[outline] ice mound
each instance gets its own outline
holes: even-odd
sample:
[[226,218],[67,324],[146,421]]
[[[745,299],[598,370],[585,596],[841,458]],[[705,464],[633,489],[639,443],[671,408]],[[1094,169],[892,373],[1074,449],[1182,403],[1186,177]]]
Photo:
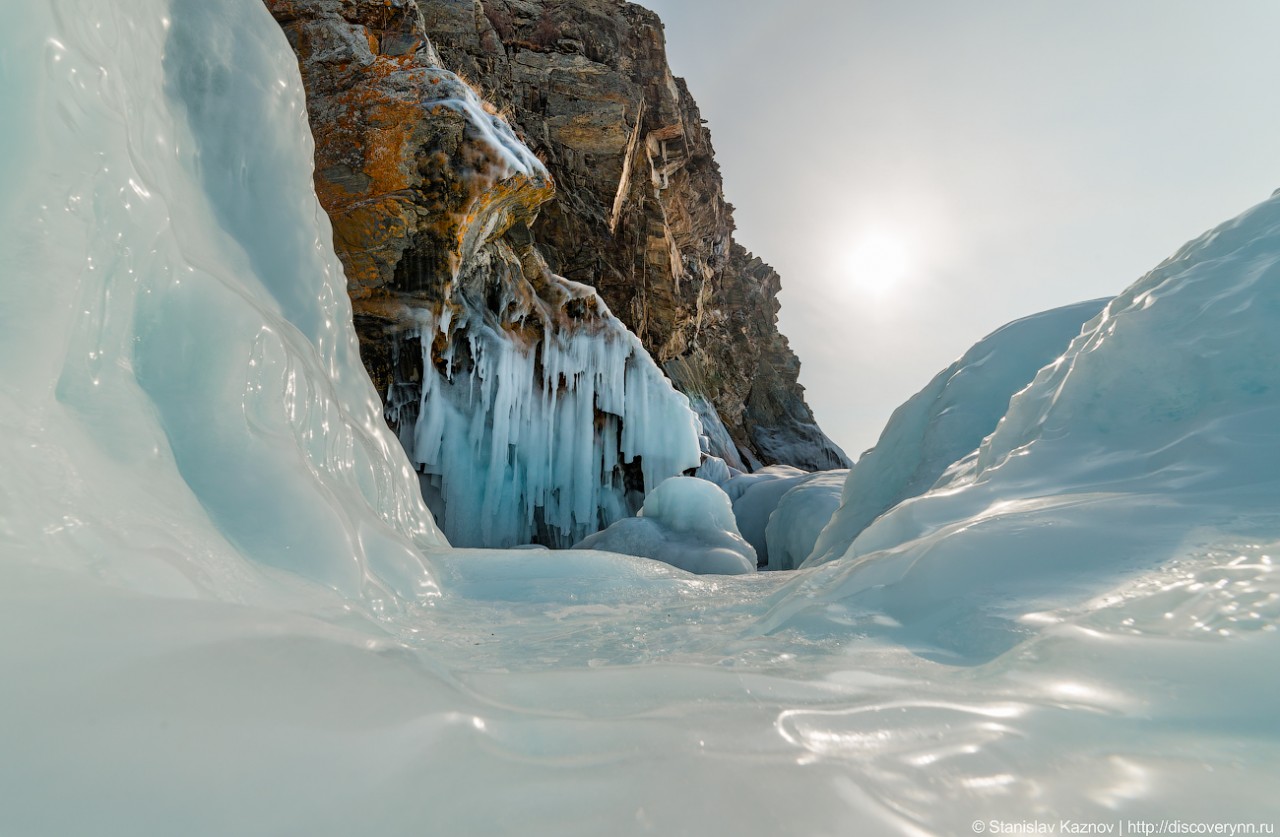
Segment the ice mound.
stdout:
[[801,478],[781,496],[768,519],[765,531],[767,567],[771,570],[795,570],[812,552],[820,534],[831,520],[841,501],[842,494],[849,474],[848,469],[816,473],[806,478]]
[[619,520],[606,529],[584,539],[573,549],[588,549],[626,554],[654,559],[694,573],[730,575],[755,572],[757,559],[754,551],[739,533],[732,508],[724,491],[712,483],[695,477],[676,477],[665,481],[649,494],[638,517]]
[[748,474],[735,475],[722,485],[732,502],[734,514],[743,537],[752,545],[762,566],[768,563],[768,550],[766,530],[770,517],[784,495],[793,488],[803,483],[811,477],[810,473],[790,465],[772,465]]
[[[749,473],[745,473],[730,471],[730,477],[721,484],[731,502],[736,503],[749,489],[760,484],[781,480],[789,480],[794,478],[807,476],[810,472],[788,465],[772,465],[761,468]],[[713,474],[718,475],[718,467]]]
[[715,456],[705,456],[702,463],[695,471],[695,476],[713,483],[722,487],[735,477],[743,475],[741,471],[732,467],[724,460]]
[[[981,660],[997,655],[1026,637],[1023,615],[1049,601],[1087,597],[1132,573],[1159,566],[1187,549],[1271,539],[1280,531],[1280,311],[1280,198],[1273,198],[1193,241],[1106,306],[1062,355],[1013,398],[1004,419],[976,452],[958,464],[929,492],[897,506],[863,530],[842,558],[798,583],[806,592],[821,590],[816,602],[798,595],[774,613],[775,621],[845,619],[853,612],[878,613],[886,634],[942,659]],[[842,603],[819,616],[823,601]]]
[[[697,471],[695,476],[721,486],[733,503],[733,511],[738,529],[756,553],[760,566],[770,569],[795,569],[811,551],[815,541],[838,505],[847,470],[812,473],[787,465],[768,466],[747,475],[729,467],[720,459],[708,457]],[[803,487],[809,487],[789,502],[775,525],[773,519],[784,506],[784,498]],[[780,552],[776,558],[770,556],[776,545]]]
[[26,6],[6,24],[1,90],[5,120],[0,168],[8,184],[0,197],[2,352],[0,411],[7,430],[0,495],[6,556],[93,570],[121,583],[174,593],[242,598],[257,595],[268,568],[283,569],[388,607],[438,592],[420,550],[446,546],[420,498],[412,471],[382,419],[379,401],[361,366],[343,276],[332,250],[330,231],[312,190],[303,89],[283,37],[258,6],[253,28],[235,22],[248,4],[150,1],[131,7],[63,0]]
[[1028,385],[1041,368],[1061,355],[1086,322],[1096,316],[1108,300],[1099,299],[1047,311],[1009,323],[979,342],[935,377],[925,388],[895,410],[875,446],[863,454],[850,472],[841,510],[817,542],[806,566],[815,566],[843,555],[861,531],[881,514],[906,499],[926,492],[950,465],[975,450],[1008,410],[1010,397]]

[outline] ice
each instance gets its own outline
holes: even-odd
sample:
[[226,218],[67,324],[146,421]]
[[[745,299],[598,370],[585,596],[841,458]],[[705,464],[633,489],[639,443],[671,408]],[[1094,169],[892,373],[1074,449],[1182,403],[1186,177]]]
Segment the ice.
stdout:
[[906,499],[920,495],[932,487],[950,465],[975,450],[1007,411],[1010,398],[1030,383],[1038,370],[1061,355],[1086,322],[1096,316],[1108,300],[1100,299],[1054,309],[1014,321],[984,338],[938,375],[923,389],[894,412],[875,446],[864,453],[850,471],[842,508],[817,542],[807,564],[813,567],[842,555],[862,530],[881,514]]
[[310,147],[292,52],[257,0],[54,0],[13,6],[0,39],[0,424],[0,833],[25,835],[522,834],[715,834],[971,834],[973,821],[1275,822],[1280,636],[1280,328],[1280,199],[1269,201],[1198,240],[1118,299],[1011,404],[1001,426],[937,488],[880,516],[839,560],[798,572],[694,577],[658,561],[593,551],[447,549],[359,364],[327,223],[308,187]]
[[416,419],[401,442],[426,476],[426,494],[440,497],[437,516],[452,544],[463,546],[511,547],[535,540],[563,547],[636,512],[645,494],[627,481],[626,466],[634,466],[647,489],[700,464],[698,421],[685,397],[673,388],[632,333],[591,293],[586,299],[600,310],[601,328],[567,331],[548,318],[542,323],[542,338],[523,343],[481,321],[466,323],[470,365],[462,370],[440,369],[431,356],[434,334],[459,323],[439,325],[422,312],[423,379]]
[[[423,493],[442,530],[454,546],[508,548],[535,543],[562,548],[637,511],[654,485],[700,465],[700,443],[710,444],[687,397],[676,391],[637,338],[610,310],[593,288],[553,274],[536,248],[526,241],[537,207],[553,193],[547,169],[463,79],[443,69],[432,73],[425,111],[455,110],[460,116],[463,147],[441,173],[459,192],[447,200],[449,216],[437,220],[440,239],[421,235],[402,259],[426,292],[401,298],[392,317],[399,325],[390,351],[397,374],[387,393],[387,412],[411,461],[420,470]],[[698,398],[710,432],[728,437],[713,408]],[[440,250],[447,251],[448,262],[431,265]]]
[[744,473],[732,474],[732,479],[724,483],[723,487],[732,502],[736,502],[750,489],[759,484],[780,480],[785,480],[805,476],[809,473],[799,468],[788,465],[772,465],[759,468],[750,473]]
[[812,552],[819,535],[831,520],[840,503],[843,490],[849,473],[847,469],[819,473],[799,480],[781,496],[769,517],[765,531],[767,554],[767,568],[771,570],[795,570]]
[[[897,505],[862,531],[842,558],[806,577],[805,588],[821,587],[820,601],[857,601],[859,608],[882,614],[893,637],[939,659],[987,660],[1013,647],[1028,635],[1024,615],[1048,602],[1091,596],[1131,574],[1150,571],[1190,550],[1269,542],[1280,525],[1280,328],[1280,198],[1273,198],[1193,241],[1106,306],[1060,356],[1011,400],[1008,413],[976,452],[956,465],[930,492]],[[811,618],[822,605],[799,596],[777,610],[769,623]]]
[[732,502],[734,514],[743,537],[751,544],[762,566],[768,563],[768,550],[765,531],[770,517],[785,493],[808,479],[811,475],[807,472],[789,465],[766,466],[750,474],[735,475],[722,486]]
[[381,417],[380,403],[360,363],[343,276],[311,184],[304,96],[295,65],[258,7],[251,12],[259,27],[238,22],[246,4],[147,1],[130,7],[65,0],[25,6],[5,32],[2,226],[4,238],[2,313],[4,458],[3,533],[7,557],[26,556],[160,592],[250,598],[267,568],[288,570],[350,595],[393,606],[438,592],[420,550],[445,545],[414,487],[412,472]]
[[714,456],[707,456],[695,472],[696,477],[709,481],[719,486],[723,486],[736,476],[740,476],[742,472],[731,467],[724,460]]
[[740,534],[728,496],[717,486],[705,480],[693,477],[676,477],[663,482],[648,496],[638,517],[619,520],[606,529],[587,537],[573,548],[612,552],[655,559],[692,573],[730,575],[755,572],[757,560],[755,551]]
[[697,413],[702,430],[700,446],[704,454],[725,463],[727,467],[739,472],[744,472],[748,468],[743,462],[738,450],[714,405],[705,397],[694,391],[689,396],[690,406]]

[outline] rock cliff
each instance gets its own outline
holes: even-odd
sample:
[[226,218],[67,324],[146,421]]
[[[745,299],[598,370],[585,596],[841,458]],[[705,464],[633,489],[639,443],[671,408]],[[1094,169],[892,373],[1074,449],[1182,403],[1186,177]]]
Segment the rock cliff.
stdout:
[[706,420],[712,406],[733,442],[720,439],[720,456],[748,465],[787,463],[814,470],[847,467],[845,456],[818,428],[798,383],[799,362],[777,328],[779,274],[734,241],[733,207],[726,202],[709,132],[683,80],[673,76],[666,59],[662,22],[652,11],[620,0],[438,0],[422,5],[426,31],[447,66],[466,75],[515,123],[555,176],[557,191],[533,227],[533,233],[554,271],[594,287],[694,403]]
[[797,383],[798,363],[775,326],[778,274],[732,241],[732,208],[725,202],[707,131],[689,94],[664,63],[661,24],[651,12],[613,0],[545,4],[433,2],[420,7],[412,0],[265,0],[300,58],[315,145],[317,193],[333,224],[336,249],[346,268],[364,362],[387,402],[388,418],[424,474],[424,492],[451,540],[459,544],[568,543],[636,509],[647,487],[697,464],[696,421],[652,362],[656,360],[701,416],[706,450],[737,465],[785,461],[813,469],[843,465],[843,455],[818,431]]

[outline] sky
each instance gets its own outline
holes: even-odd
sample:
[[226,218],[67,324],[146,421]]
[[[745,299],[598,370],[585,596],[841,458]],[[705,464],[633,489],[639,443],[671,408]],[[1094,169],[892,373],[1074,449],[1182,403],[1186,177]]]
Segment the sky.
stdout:
[[671,69],[686,79],[708,122],[742,244],[778,269],[783,279],[781,326],[802,362],[801,381],[822,427],[853,457],[874,443],[891,412],[976,341],[1013,319],[1072,302],[1116,295],[1191,238],[1268,197],[1280,185],[1279,4],[1273,0],[1076,0],[1064,4],[1029,0],[785,0],[641,0],[664,18]]

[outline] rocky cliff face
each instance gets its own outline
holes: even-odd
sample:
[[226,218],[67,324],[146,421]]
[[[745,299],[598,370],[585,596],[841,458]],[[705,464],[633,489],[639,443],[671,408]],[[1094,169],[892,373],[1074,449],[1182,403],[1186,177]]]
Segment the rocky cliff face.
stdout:
[[785,463],[815,470],[848,466],[844,455],[818,428],[798,383],[799,363],[776,326],[779,274],[734,241],[733,207],[726,202],[709,132],[683,80],[674,77],[667,65],[662,25],[655,13],[621,0],[440,0],[422,5],[427,33],[447,65],[469,77],[518,127],[555,176],[557,192],[532,229],[552,268],[569,278],[594,286],[696,406],[711,405],[733,441],[721,440],[720,455],[747,465]]
[[[314,136],[317,192],[333,223],[336,249],[346,268],[364,359],[406,448],[424,473],[424,492],[455,544],[565,543],[635,510],[647,487],[698,463],[696,422],[649,357],[659,363],[701,415],[709,452],[746,465],[780,460],[815,469],[844,464],[843,456],[817,429],[796,382],[798,363],[775,328],[777,274],[732,241],[731,208],[725,203],[707,132],[688,93],[666,68],[659,21],[642,8],[610,0],[496,5],[405,0],[265,0],[300,58]],[[460,67],[470,82],[443,67]]]

